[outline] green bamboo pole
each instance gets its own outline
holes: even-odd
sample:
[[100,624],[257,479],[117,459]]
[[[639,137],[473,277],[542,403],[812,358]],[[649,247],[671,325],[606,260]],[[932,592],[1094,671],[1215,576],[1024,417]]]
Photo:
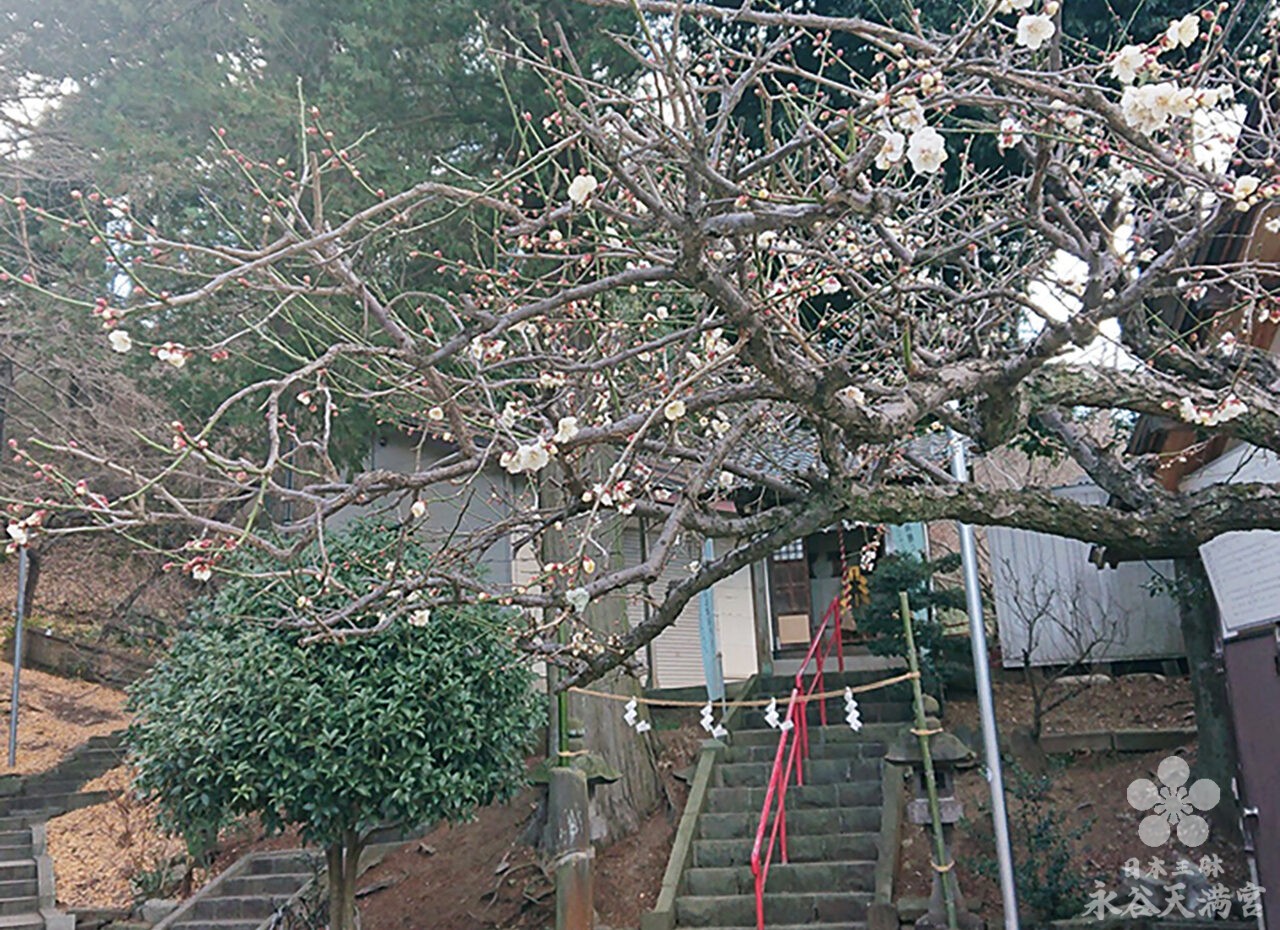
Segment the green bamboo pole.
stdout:
[[948,868],[939,872],[949,929],[958,930],[957,910],[950,873],[954,867],[954,859],[950,869],[943,860],[948,857],[943,832],[935,772],[932,759],[923,701],[923,695],[907,591],[901,591],[899,595],[909,670],[915,676],[912,680],[913,700],[915,715],[915,728],[921,751],[923,769],[934,838],[935,856],[934,869]]

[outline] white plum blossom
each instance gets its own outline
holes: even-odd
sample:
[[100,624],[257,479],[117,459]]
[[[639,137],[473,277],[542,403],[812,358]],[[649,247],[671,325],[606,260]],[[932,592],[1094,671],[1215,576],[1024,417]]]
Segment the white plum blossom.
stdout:
[[180,369],[185,366],[188,355],[187,350],[180,344],[168,342],[155,350],[156,357],[161,361],[169,364],[173,367]]
[[1233,185],[1231,195],[1236,204],[1236,208],[1241,211],[1248,211],[1256,200],[1255,196],[1261,185],[1260,179],[1253,175],[1244,175],[1237,178]]
[[914,170],[919,173],[935,173],[940,170],[948,157],[945,146],[945,139],[938,131],[927,126],[913,132],[908,142],[907,156]]
[[567,591],[565,595],[566,600],[569,605],[576,613],[581,614],[584,612],[590,600],[589,592],[583,587],[577,587]]
[[208,582],[212,577],[212,568],[208,562],[200,561],[191,570],[191,575],[194,580],[203,583]]
[[445,413],[442,407],[438,406],[432,406],[427,412],[428,419],[434,422],[442,422],[445,418]]
[[881,132],[884,143],[877,155],[875,161],[876,167],[881,170],[887,170],[894,165],[900,163],[905,153],[906,138],[903,133],[893,130],[886,130]]
[[411,613],[408,619],[408,623],[412,626],[421,628],[429,625],[431,618],[431,610],[428,608],[421,608]]
[[416,499],[412,504],[410,508],[410,513],[414,519],[420,519],[427,515],[428,509],[426,502],[420,499]]
[[1199,17],[1194,13],[1189,13],[1179,20],[1171,21],[1165,35],[1166,43],[1170,48],[1191,47],[1199,36],[1200,26]]
[[519,445],[512,451],[505,452],[500,456],[499,463],[509,474],[535,473],[546,467],[550,459],[550,450],[545,440],[540,438],[533,442]]
[[1040,49],[1056,32],[1056,28],[1051,18],[1042,14],[1027,14],[1021,16],[1017,24],[1015,41],[1017,45],[1025,47],[1033,51]]
[[1018,11],[1029,9],[1033,0],[999,0],[995,4],[996,12],[1002,14],[1009,14]]
[[132,347],[132,340],[130,335],[126,330],[120,329],[114,329],[108,335],[108,340],[112,349],[118,353],[126,353],[130,351]]
[[1067,105],[1062,100],[1054,100],[1049,107],[1054,111],[1062,126],[1070,132],[1078,132],[1084,127],[1084,115],[1078,111],[1068,109]]
[[1235,419],[1248,411],[1248,407],[1235,394],[1228,394],[1226,398],[1218,404],[1210,407],[1201,408],[1189,397],[1183,397],[1179,403],[1179,416],[1186,422],[1207,426],[1214,426]]
[[926,123],[925,113],[918,99],[912,94],[906,94],[899,98],[898,102],[904,109],[895,116],[894,121],[899,128],[905,132],[913,132],[925,127]]
[[24,524],[16,522],[10,522],[7,527],[7,534],[11,541],[10,547],[23,547],[28,545],[30,541],[29,532]]
[[584,205],[599,187],[599,182],[592,174],[581,174],[576,176],[570,184],[568,190],[568,196],[573,203],[579,206]]
[[1020,122],[1014,117],[1005,117],[1000,124],[997,139],[997,147],[1001,152],[1019,145],[1023,138],[1023,128]]
[[678,398],[667,403],[663,410],[664,417],[669,421],[673,422],[683,417],[686,412],[686,403]]
[[1147,54],[1141,46],[1131,44],[1122,47],[1112,60],[1110,69],[1112,76],[1124,84],[1132,84],[1140,72],[1148,66],[1149,62]]
[[1137,131],[1149,134],[1164,128],[1172,119],[1190,116],[1198,106],[1203,104],[1204,96],[1193,89],[1180,87],[1171,81],[1126,87],[1121,100],[1121,111],[1126,122]]
[[566,443],[570,441],[578,434],[580,430],[578,418],[573,416],[568,416],[559,419],[556,432],[553,437],[553,442],[558,443]]

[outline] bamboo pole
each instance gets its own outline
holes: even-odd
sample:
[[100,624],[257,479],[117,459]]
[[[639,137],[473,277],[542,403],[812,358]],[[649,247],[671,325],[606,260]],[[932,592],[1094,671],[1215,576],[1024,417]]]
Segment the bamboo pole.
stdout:
[[958,930],[957,908],[950,874],[954,866],[954,861],[944,862],[948,857],[943,831],[936,779],[929,741],[929,736],[923,702],[923,691],[918,673],[919,668],[907,591],[901,591],[899,595],[909,669],[915,675],[912,679],[913,702],[915,715],[915,732],[919,741],[936,856],[932,866],[940,877],[949,930]]

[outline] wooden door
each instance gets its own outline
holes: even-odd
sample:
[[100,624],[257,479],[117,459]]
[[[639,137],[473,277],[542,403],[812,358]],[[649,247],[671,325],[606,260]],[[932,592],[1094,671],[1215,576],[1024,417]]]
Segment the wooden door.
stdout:
[[810,641],[810,584],[809,569],[803,540],[798,540],[778,550],[769,557],[771,598],[779,645],[783,646],[805,644]]

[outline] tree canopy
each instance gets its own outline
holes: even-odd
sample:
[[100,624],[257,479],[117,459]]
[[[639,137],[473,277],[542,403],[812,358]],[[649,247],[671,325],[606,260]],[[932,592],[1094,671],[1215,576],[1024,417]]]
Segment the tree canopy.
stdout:
[[[843,520],[873,523],[942,519],[1016,526],[1088,540],[1120,558],[1180,555],[1232,529],[1280,529],[1280,485],[1259,482],[1172,491],[1164,461],[1126,440],[1137,416],[1188,437],[1177,457],[1229,440],[1280,452],[1279,370],[1266,351],[1273,333],[1277,178],[1270,83],[1276,28],[1264,22],[1228,46],[1238,16],[1230,6],[1193,10],[1099,48],[1074,34],[1058,0],[975,8],[946,29],[876,19],[648,0],[589,0],[581,10],[634,15],[615,41],[641,72],[634,86],[612,86],[553,22],[536,44],[493,49],[513,72],[536,79],[556,106],[541,116],[518,98],[520,153],[498,169],[410,170],[404,186],[376,188],[362,180],[359,133],[329,128],[323,106],[302,112],[296,152],[253,152],[254,127],[228,124],[219,160],[242,184],[238,236],[137,215],[117,244],[138,250],[129,299],[98,309],[98,352],[117,350],[173,377],[200,383],[229,359],[258,373],[224,383],[199,419],[137,424],[152,460],[121,458],[65,431],[45,430],[17,450],[42,492],[19,500],[8,530],[16,544],[89,528],[134,534],[160,526],[186,535],[177,564],[199,578],[222,570],[230,552],[249,547],[281,566],[306,565],[317,589],[332,563],[323,544],[330,519],[354,505],[427,510],[487,482],[484,523],[453,527],[431,564],[379,582],[360,602],[385,601],[383,612],[287,607],[284,619],[317,635],[379,631],[409,615],[408,593],[431,605],[496,601],[521,611],[521,646],[567,665],[566,687],[612,670],[671,624],[694,595],[788,542]],[[1059,497],[1046,485],[959,484],[939,465],[945,430],[989,451],[1047,436],[1110,495],[1101,505]],[[342,420],[361,410],[415,451],[412,470],[338,466],[332,453]],[[568,527],[579,542],[569,558],[542,559],[511,585],[477,570],[477,555],[501,541],[539,556],[538,541]],[[8,201],[11,222],[24,215],[83,243],[110,208],[88,190],[56,209]],[[581,622],[587,605],[618,594],[650,598],[652,608],[636,627],[598,637]],[[630,563],[593,538],[617,517],[645,519],[656,540]],[[649,590],[691,536],[722,543],[658,593]],[[10,262],[7,285],[14,297],[51,290]],[[871,48],[870,65],[842,61],[834,35]],[[742,101],[756,97],[764,115],[759,129],[741,125]],[[1102,438],[1081,420],[1090,410],[1115,427]],[[709,28],[727,19],[753,27],[738,38]],[[707,26],[708,43],[690,44],[689,27]],[[800,43],[815,50],[816,65],[793,53]],[[80,483],[87,469],[110,480]],[[350,193],[329,209],[334,187]]]
[[[466,819],[478,807],[507,796],[522,783],[535,718],[530,672],[512,643],[509,612],[493,606],[462,606],[432,611],[424,607],[376,637],[303,643],[306,632],[272,624],[298,607],[295,580],[286,575],[267,580],[251,574],[251,559],[244,571],[196,609],[193,627],[130,693],[136,718],[127,735],[139,791],[160,801],[162,824],[199,842],[240,816],[255,814],[269,831],[296,825],[304,839],[331,850],[330,872],[345,895],[343,860],[353,864],[370,829],[386,824],[417,825]],[[384,580],[399,560],[418,563],[429,555],[394,531],[362,526],[328,540],[334,564],[321,596],[344,602]]]

